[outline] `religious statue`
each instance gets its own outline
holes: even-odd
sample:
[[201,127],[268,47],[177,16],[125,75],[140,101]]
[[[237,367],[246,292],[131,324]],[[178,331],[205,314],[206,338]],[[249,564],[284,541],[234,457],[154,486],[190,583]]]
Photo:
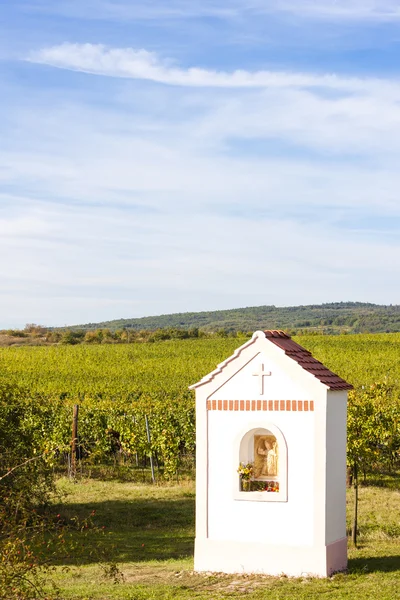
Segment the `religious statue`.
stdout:
[[255,474],[255,478],[273,476],[277,476],[278,472],[278,447],[276,439],[273,435],[254,436],[254,452]]

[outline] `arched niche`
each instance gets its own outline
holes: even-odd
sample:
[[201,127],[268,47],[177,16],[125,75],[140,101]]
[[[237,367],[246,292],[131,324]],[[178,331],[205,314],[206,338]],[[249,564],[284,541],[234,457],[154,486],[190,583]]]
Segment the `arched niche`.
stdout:
[[[288,461],[286,440],[280,429],[271,423],[263,423],[262,426],[254,426],[244,431],[237,437],[235,454],[236,460],[236,471],[234,475],[234,498],[239,500],[258,501],[287,501],[287,469]],[[244,491],[244,485],[241,477],[238,473],[239,464],[244,465],[251,464],[253,472],[249,491]]]

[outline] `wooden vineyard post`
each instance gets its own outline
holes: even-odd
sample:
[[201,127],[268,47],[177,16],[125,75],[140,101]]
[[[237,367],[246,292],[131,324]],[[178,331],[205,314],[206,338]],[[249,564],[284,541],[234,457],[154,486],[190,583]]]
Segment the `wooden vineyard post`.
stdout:
[[73,409],[72,433],[71,446],[71,464],[70,477],[75,479],[77,472],[76,466],[77,456],[78,431],[78,423],[79,405],[74,404]]
[[352,538],[355,547],[357,547],[357,539],[358,517],[358,467],[356,463],[354,466],[354,513],[353,517]]
[[155,479],[154,466],[153,457],[150,445],[151,445],[151,441],[149,424],[147,415],[145,415],[145,419],[147,436],[147,440],[150,448],[150,452],[149,456],[150,460],[151,472],[152,482],[155,483]]
[[[139,465],[139,459],[137,449],[135,453],[136,467],[140,466]],[[133,418],[133,423],[136,424],[136,419],[134,415]]]

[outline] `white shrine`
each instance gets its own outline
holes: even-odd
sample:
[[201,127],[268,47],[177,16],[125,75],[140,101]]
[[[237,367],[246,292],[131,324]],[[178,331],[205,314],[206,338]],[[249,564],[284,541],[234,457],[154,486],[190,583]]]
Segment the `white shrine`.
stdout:
[[196,389],[196,517],[195,570],[231,573],[259,573],[294,576],[329,576],[334,572],[347,569],[346,509],[346,424],[347,392],[352,386],[330,371],[282,331],[257,331],[247,343],[190,389]]

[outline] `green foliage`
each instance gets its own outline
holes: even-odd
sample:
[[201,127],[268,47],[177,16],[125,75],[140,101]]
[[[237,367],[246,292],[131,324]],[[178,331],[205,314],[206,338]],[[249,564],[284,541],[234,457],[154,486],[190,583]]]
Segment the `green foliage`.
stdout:
[[364,389],[378,382],[386,382],[391,388],[395,395],[400,389],[400,364],[399,360],[400,338],[399,332],[389,334],[359,334],[355,335],[323,336],[302,335],[293,338],[300,344],[308,349],[313,355],[330,369],[351,383],[358,390]]
[[82,342],[85,336],[84,332],[77,332],[69,330],[66,330],[62,335],[60,339],[61,344],[73,345],[78,344]]
[[39,347],[13,347],[0,349],[0,379],[16,383],[32,392],[54,397],[59,396],[66,400],[77,401],[106,399],[111,400],[136,401],[145,394],[150,401],[152,397],[180,398],[182,394],[188,394],[187,389],[189,385],[197,381],[206,373],[215,368],[216,364],[230,355],[241,342],[234,338],[224,339],[191,339],[180,341],[171,340],[166,342],[141,345],[90,345]]
[[53,468],[55,452],[60,453],[60,446],[68,447],[65,441],[65,423],[66,407],[61,400],[50,402],[46,398],[31,394],[14,385],[0,381],[0,590],[0,600],[49,598],[43,591],[49,586],[49,576],[54,570],[54,562],[72,555],[79,558],[85,545],[89,545],[93,554],[98,550],[91,537],[96,530],[92,525],[92,516],[79,519],[73,515],[67,519],[51,510],[50,502],[54,497],[55,489]]
[[48,417],[42,403],[34,401],[31,396],[26,396],[20,389],[0,381],[0,429],[1,433],[0,442],[0,502],[2,506],[3,516],[7,521],[18,521],[21,510],[30,510],[34,507],[46,504],[52,488],[52,476],[45,457],[49,450],[46,436],[49,426]]
[[[46,577],[45,569],[47,560],[43,556],[43,551],[48,548],[46,533],[48,529],[48,520],[43,511],[47,505],[54,488],[52,470],[45,458],[48,453],[47,441],[43,434],[47,429],[48,423],[42,409],[42,403],[34,401],[15,386],[8,385],[3,382],[0,386],[0,552],[0,599],[19,598],[37,598],[43,588]],[[56,546],[61,542],[62,537],[57,537]]]
[[383,470],[392,470],[400,457],[400,397],[385,383],[371,385],[366,389],[350,392],[348,408],[348,434],[347,453],[348,465],[354,468],[356,472],[360,470],[367,471],[374,467]]

